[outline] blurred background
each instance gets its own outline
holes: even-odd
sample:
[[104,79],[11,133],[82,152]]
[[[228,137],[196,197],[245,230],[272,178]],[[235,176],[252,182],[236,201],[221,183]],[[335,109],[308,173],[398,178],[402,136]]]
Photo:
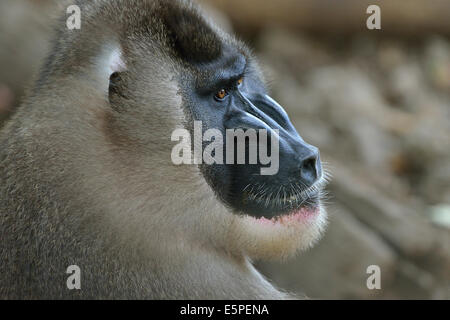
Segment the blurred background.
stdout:
[[[217,23],[236,34],[253,48],[264,69],[274,97],[285,107],[298,130],[305,140],[319,147],[326,166],[333,176],[326,202],[330,216],[329,227],[324,237],[314,248],[292,260],[284,262],[258,262],[257,267],[277,285],[290,291],[304,293],[312,298],[355,299],[450,299],[450,0],[413,0],[405,1],[373,0],[202,0],[205,9]],[[33,79],[49,47],[50,30],[58,11],[64,12],[64,0],[0,0],[0,126],[13,113]],[[367,6],[377,4],[381,10],[381,30],[367,30]],[[367,269],[372,264],[381,268],[381,290],[369,290],[366,285]]]

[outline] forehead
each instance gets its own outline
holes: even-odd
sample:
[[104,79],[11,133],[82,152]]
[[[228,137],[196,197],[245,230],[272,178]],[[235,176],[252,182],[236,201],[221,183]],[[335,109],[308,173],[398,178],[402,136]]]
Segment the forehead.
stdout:
[[191,69],[195,72],[196,77],[197,87],[203,87],[208,85],[212,81],[219,79],[236,78],[243,74],[247,65],[247,56],[237,48],[232,46],[225,45],[219,56],[214,60],[204,63],[191,65]]
[[179,58],[189,63],[203,63],[217,59],[221,54],[223,50],[222,38],[206,20],[198,8],[191,6],[186,6],[179,2],[175,1],[167,2],[165,6],[158,10],[157,15],[161,15],[166,40],[173,53]]
[[[150,51],[157,47],[165,53],[159,57],[166,62],[168,57],[171,65],[182,73],[186,69],[192,72],[198,80],[205,80],[215,75],[227,72],[231,74],[242,73],[249,56],[248,51],[244,45],[230,36],[224,33],[207,21],[197,7],[190,5],[186,5],[186,1],[170,1],[152,2],[154,7],[146,13],[138,12],[141,17],[140,22],[136,24],[140,34],[149,37]],[[144,57],[149,51],[145,50],[147,52],[140,52]]]
[[245,50],[244,46],[230,36],[211,24],[210,20],[206,19],[201,11],[195,6],[190,5],[186,6],[182,2],[172,1],[167,3],[159,14],[162,16],[165,32],[165,37],[172,51],[176,56],[189,64],[209,64],[220,60],[224,63],[233,63],[230,61],[224,61],[223,57],[233,57],[242,56]]
[[225,78],[235,76],[243,72],[247,63],[248,55],[245,46],[227,34],[224,33],[211,25],[195,7],[188,7],[173,5],[165,8],[162,14],[166,36],[172,56],[195,74],[198,85],[204,84],[203,82],[219,77]]

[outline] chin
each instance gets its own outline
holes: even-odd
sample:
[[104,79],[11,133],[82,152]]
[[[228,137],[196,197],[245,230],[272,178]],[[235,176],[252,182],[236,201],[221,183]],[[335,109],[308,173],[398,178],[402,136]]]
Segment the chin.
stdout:
[[[313,197],[295,204],[290,203],[288,207],[280,206],[278,214],[271,211],[275,209],[268,204],[263,210],[266,214],[262,215],[258,215],[242,212],[235,215],[235,221],[232,232],[232,235],[235,247],[245,252],[246,255],[252,259],[279,260],[283,260],[295,256],[298,252],[306,250],[314,245],[321,237],[327,225],[327,213],[325,208],[321,203],[319,191]],[[271,212],[270,217],[266,217],[267,212]]]

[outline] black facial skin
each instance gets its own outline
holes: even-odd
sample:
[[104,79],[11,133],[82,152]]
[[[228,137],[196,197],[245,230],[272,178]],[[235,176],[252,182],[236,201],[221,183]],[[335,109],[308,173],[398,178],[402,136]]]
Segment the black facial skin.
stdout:
[[[251,60],[232,48],[225,47],[220,58],[198,67],[197,78],[192,80],[192,87],[185,91],[189,106],[189,112],[193,119],[203,123],[203,132],[211,128],[221,130],[226,145],[226,129],[267,129],[269,142],[274,129],[279,129],[279,172],[274,175],[260,175],[260,167],[269,167],[261,165],[258,157],[258,164],[248,165],[248,142],[246,146],[246,164],[225,164],[201,165],[201,171],[220,199],[237,213],[260,217],[271,218],[289,213],[302,207],[318,207],[319,191],[311,187],[323,175],[318,148],[308,144],[299,136],[282,107],[268,96],[263,84],[252,68]],[[225,98],[219,100],[215,94],[223,88],[228,92]],[[243,82],[239,85],[238,80],[242,78]],[[225,144],[223,159],[225,160]]]

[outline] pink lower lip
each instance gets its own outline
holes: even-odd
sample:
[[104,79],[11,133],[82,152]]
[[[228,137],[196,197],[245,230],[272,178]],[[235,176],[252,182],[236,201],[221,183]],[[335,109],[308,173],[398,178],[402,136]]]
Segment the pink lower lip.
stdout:
[[305,221],[313,217],[318,215],[320,210],[319,207],[309,208],[304,207],[296,210],[288,214],[274,218],[268,219],[263,217],[256,220],[260,223],[266,225],[274,225],[278,223],[282,224],[294,222],[300,222]]

